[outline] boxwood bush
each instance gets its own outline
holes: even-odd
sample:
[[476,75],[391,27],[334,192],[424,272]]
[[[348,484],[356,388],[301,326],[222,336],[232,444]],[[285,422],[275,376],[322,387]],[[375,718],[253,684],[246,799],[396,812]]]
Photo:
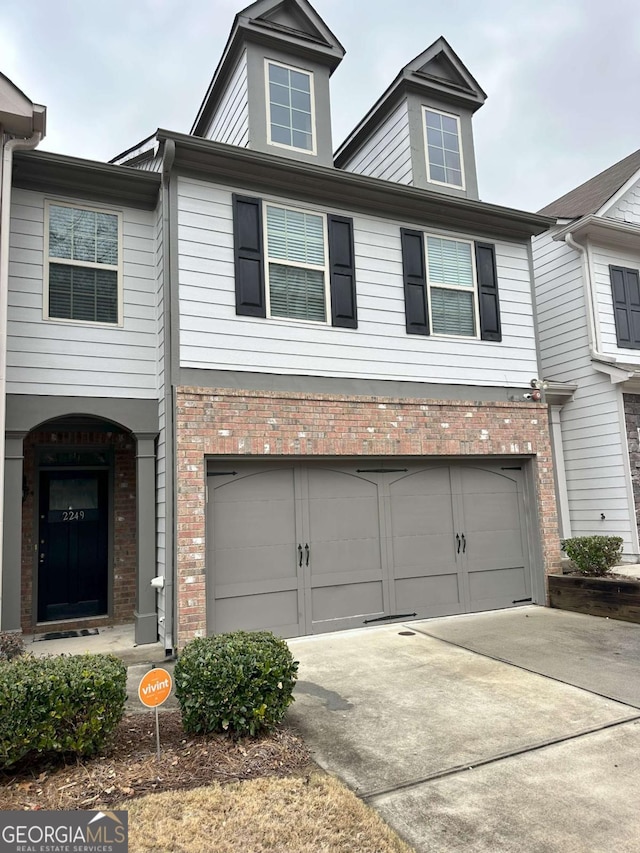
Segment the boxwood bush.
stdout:
[[576,537],[562,541],[561,546],[578,571],[586,575],[597,576],[604,576],[619,562],[622,552],[623,538],[615,536],[595,535],[594,536]]
[[297,676],[298,663],[294,660],[286,642],[269,632],[248,632],[239,631],[194,640],[187,643],[176,664],[174,673],[177,697],[181,710],[184,730],[191,733],[227,732],[236,737],[244,735],[254,736],[271,729],[280,722],[293,699],[292,693]]
[[86,655],[47,657],[22,656],[0,665],[0,768],[8,768],[22,759],[53,755],[91,756],[99,752],[123,716],[126,697],[126,667],[114,655]]

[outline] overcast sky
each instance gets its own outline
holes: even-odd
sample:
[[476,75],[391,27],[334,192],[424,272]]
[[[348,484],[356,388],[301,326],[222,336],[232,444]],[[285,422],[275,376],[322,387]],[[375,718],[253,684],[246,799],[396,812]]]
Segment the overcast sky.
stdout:
[[[640,147],[640,2],[632,0],[412,0],[315,0],[314,6],[346,48],[346,57],[332,77],[333,145],[335,149],[401,69],[403,65],[443,34],[489,96],[473,120],[481,199],[533,211]],[[244,4],[241,0],[0,0],[0,69],[33,100],[48,107],[48,132],[42,149],[105,161],[161,127],[188,133],[225,43],[235,14]]]

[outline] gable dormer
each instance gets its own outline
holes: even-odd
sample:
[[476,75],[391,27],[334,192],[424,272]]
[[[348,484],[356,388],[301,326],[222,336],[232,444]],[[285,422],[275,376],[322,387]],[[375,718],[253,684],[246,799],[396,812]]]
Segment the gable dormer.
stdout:
[[345,50],[307,0],[259,0],[236,15],[229,40],[192,129],[191,134],[217,141],[324,165],[333,165],[332,151],[329,77],[344,56]]
[[404,67],[391,85],[336,152],[335,164],[338,168],[449,194],[478,199],[478,194],[472,126],[472,115],[486,101],[486,95],[445,39],[441,37]]

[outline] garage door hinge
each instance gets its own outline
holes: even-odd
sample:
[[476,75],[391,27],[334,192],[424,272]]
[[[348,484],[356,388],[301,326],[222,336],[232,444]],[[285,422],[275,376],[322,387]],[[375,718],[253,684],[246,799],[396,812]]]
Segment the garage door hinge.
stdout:
[[512,603],[513,604],[525,603],[532,602],[532,598],[531,597],[517,600],[513,600]]
[[238,472],[234,471],[229,471],[227,472],[209,472],[208,471],[207,476],[236,476]]
[[387,615],[370,619],[364,620],[363,624],[367,624],[381,621],[398,619],[402,619],[417,616],[417,613],[413,613],[399,614],[395,614]]
[[500,468],[502,469],[500,470],[518,470],[518,471],[522,470],[522,466],[504,466]]
[[357,473],[405,473],[409,470],[406,468],[394,468],[396,469],[388,468],[373,468],[371,469],[356,469]]

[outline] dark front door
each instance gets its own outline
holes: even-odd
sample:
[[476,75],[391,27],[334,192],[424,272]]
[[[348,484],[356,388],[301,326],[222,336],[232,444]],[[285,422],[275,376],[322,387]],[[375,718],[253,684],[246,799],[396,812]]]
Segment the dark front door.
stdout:
[[40,476],[38,575],[38,622],[86,617],[107,614],[108,607],[108,471],[42,471]]

